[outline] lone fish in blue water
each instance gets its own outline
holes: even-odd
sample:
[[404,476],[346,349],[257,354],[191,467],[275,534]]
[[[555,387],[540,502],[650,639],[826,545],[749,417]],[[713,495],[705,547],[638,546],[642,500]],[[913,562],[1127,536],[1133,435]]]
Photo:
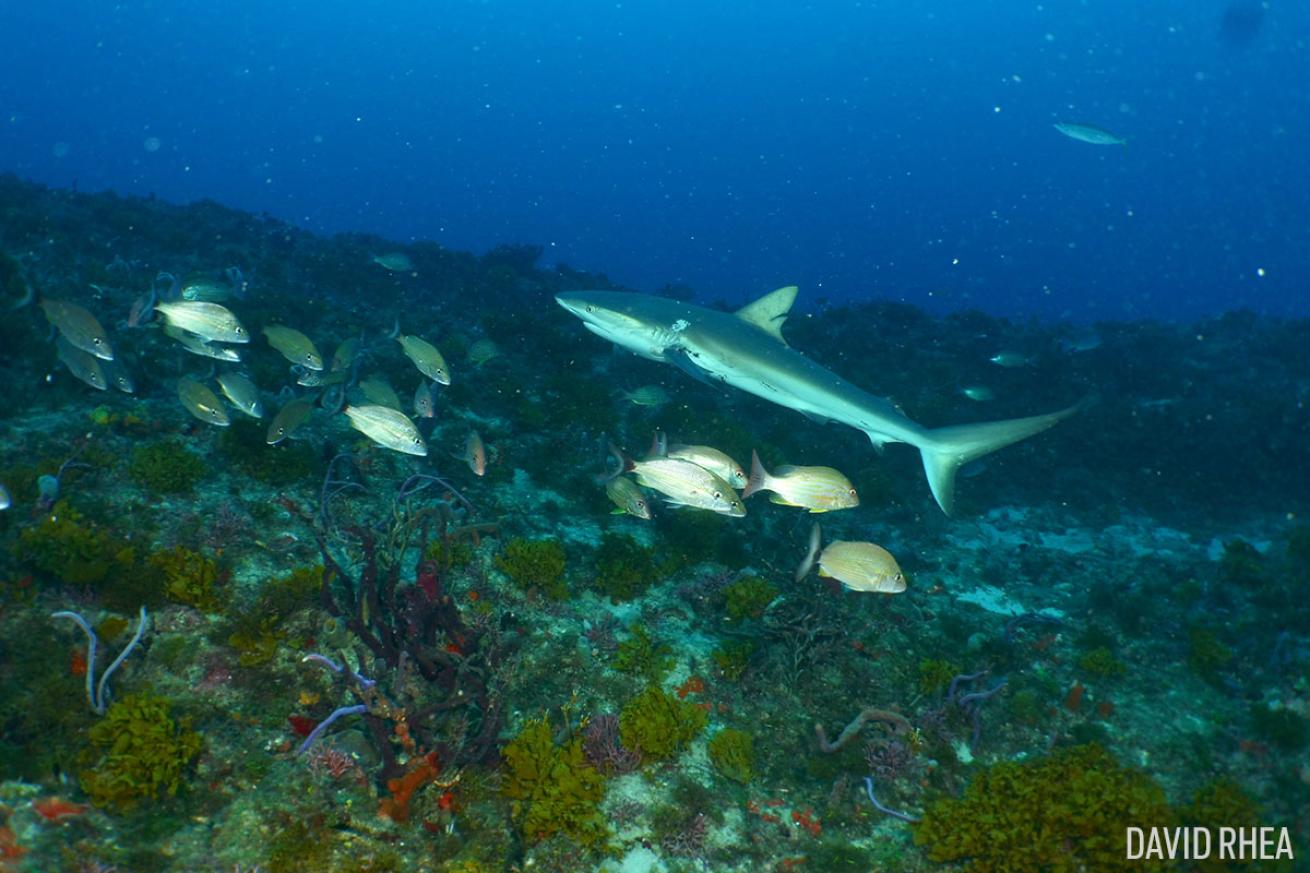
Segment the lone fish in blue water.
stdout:
[[1057,122],[1053,125],[1057,131],[1070,138],[1082,142],[1094,145],[1127,145],[1127,140],[1101,128],[1092,125],[1073,123]]

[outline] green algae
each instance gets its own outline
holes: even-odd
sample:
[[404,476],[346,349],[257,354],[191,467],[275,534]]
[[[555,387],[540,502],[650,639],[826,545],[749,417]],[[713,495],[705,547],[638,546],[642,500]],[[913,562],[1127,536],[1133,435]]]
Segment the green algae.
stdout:
[[127,810],[146,800],[157,800],[162,795],[173,796],[182,786],[191,764],[203,748],[203,739],[186,724],[173,718],[169,700],[149,694],[132,694],[113,704],[102,719],[93,726],[88,735],[89,745],[79,777],[81,786],[95,805],[119,811]]

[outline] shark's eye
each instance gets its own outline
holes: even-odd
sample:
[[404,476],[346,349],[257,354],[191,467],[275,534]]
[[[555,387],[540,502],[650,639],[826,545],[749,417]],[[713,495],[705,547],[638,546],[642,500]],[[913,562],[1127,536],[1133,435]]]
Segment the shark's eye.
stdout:
[[594,306],[590,305],[586,305],[585,310],[586,312],[590,313],[594,312]]

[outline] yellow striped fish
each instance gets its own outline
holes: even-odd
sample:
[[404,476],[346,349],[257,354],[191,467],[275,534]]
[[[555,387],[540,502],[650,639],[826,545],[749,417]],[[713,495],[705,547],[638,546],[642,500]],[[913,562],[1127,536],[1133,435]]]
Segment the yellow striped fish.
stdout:
[[867,542],[834,541],[824,548],[818,559],[820,577],[837,579],[847,590],[892,594],[906,591],[906,580],[894,557],[881,546]]
[[171,325],[195,335],[205,342],[249,343],[250,335],[231,311],[219,304],[205,301],[174,301],[156,303],[155,310],[161,313]]
[[103,360],[113,360],[114,354],[105,330],[92,313],[80,305],[68,301],[44,299],[39,304],[48,320],[72,346]]
[[769,500],[778,504],[804,508],[813,514],[855,507],[860,503],[855,489],[847,477],[834,468],[818,466],[779,466],[772,475],[763,466],[757,453],[753,450],[751,474],[742,495],[743,499],[761,491],[773,492]]
[[324,369],[323,359],[311,340],[303,333],[295,329],[281,325],[268,325],[263,328],[263,332],[270,345],[292,363],[318,372]]
[[422,373],[441,385],[450,385],[449,369],[443,357],[435,346],[420,337],[409,335],[401,335],[397,337],[404,353]]
[[414,424],[403,412],[381,405],[361,406],[347,406],[344,411],[354,428],[381,446],[395,451],[418,456],[427,456],[426,444]]
[[205,423],[220,427],[228,427],[231,422],[219,399],[207,386],[187,377],[183,377],[178,380],[178,396],[184,407],[196,418]]

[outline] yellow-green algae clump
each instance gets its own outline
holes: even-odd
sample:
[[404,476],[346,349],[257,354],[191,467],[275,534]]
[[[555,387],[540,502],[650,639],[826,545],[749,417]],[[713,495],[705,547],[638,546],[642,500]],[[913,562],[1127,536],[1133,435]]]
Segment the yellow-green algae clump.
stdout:
[[676,699],[658,687],[652,686],[625,705],[620,714],[620,734],[623,747],[639,749],[647,759],[669,758],[686,746],[704,727],[708,719],[706,711],[693,703]]
[[1091,744],[1062,749],[1040,759],[997,763],[975,776],[961,798],[948,798],[934,803],[915,827],[914,839],[934,862],[962,862],[967,873],[1007,873],[1097,871],[1153,871],[1169,869],[1165,862],[1145,860],[1126,861],[1125,828],[1129,825],[1176,826],[1177,818],[1159,786],[1143,772],[1124,767],[1099,745]]
[[568,596],[568,588],[564,579],[565,565],[565,551],[557,541],[546,539],[534,541],[516,537],[507,543],[503,554],[496,557],[495,565],[519,587],[525,590],[537,589],[550,599],[565,600]]
[[513,802],[513,816],[524,838],[533,843],[560,833],[582,845],[591,846],[603,841],[609,833],[599,807],[604,791],[604,777],[586,760],[581,736],[574,736],[560,745],[555,745],[549,720],[544,717],[528,723],[518,735],[506,745],[501,754],[505,765],[502,793]]
[[199,755],[203,745],[202,737],[190,729],[186,722],[174,720],[170,712],[170,703],[164,698],[148,694],[134,694],[125,697],[111,706],[106,714],[89,732],[90,747],[86,753],[87,767],[80,772],[80,785],[96,806],[125,810],[143,800],[176,794],[192,761]]

